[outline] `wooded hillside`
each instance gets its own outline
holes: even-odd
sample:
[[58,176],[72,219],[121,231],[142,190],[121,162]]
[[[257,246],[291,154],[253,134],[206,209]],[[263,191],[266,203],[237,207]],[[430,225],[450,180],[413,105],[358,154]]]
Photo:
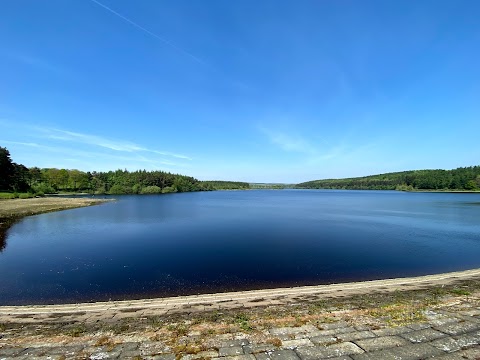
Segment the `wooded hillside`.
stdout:
[[297,188],[317,189],[361,189],[384,190],[467,190],[480,190],[480,166],[474,166],[470,167],[463,167],[451,170],[418,170],[390,173],[354,178],[317,180],[301,183],[296,185]]

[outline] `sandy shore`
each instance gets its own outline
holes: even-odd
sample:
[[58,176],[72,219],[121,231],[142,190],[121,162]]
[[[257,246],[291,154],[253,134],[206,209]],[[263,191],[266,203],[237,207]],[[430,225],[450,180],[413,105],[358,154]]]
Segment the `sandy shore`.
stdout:
[[41,197],[43,198],[20,199],[0,200],[0,223],[4,223],[8,220],[16,219],[31,215],[49,212],[69,209],[94,205],[106,202],[112,200],[108,199],[78,198],[56,197]]

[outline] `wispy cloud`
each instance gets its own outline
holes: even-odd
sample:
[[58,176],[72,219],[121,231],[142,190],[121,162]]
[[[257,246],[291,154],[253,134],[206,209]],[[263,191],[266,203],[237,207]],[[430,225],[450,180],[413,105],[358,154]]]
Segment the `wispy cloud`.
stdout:
[[81,143],[105,148],[116,151],[133,153],[136,152],[147,152],[169,157],[187,160],[192,160],[192,158],[185,155],[176,153],[151,149],[141,146],[132,142],[126,141],[109,139],[101,136],[90,134],[81,133],[46,127],[36,127],[36,129],[43,133],[45,137],[56,140]]
[[[0,118],[0,124],[5,131],[1,134],[0,146],[7,146],[11,152],[14,151],[16,160],[29,166],[58,167],[75,167],[82,163],[82,169],[91,171],[96,170],[112,170],[116,168],[127,168],[131,170],[144,169],[154,170],[159,169],[170,171],[187,173],[191,166],[192,158],[183,154],[151,148],[126,140],[113,139],[98,135],[77,132],[45,126],[32,125]],[[74,163],[68,159],[76,159]]]
[[176,158],[188,160],[192,160],[192,158],[184,155],[168,152],[153,150],[151,150],[143,148],[141,151],[145,151],[161,155],[166,156],[174,157]]
[[373,152],[377,145],[375,142],[366,143],[362,143],[356,138],[345,135],[345,137],[337,141],[332,143],[317,135],[308,137],[303,135],[298,132],[293,132],[282,131],[260,127],[260,132],[267,136],[268,142],[286,152],[297,153],[302,156],[302,162],[306,163],[313,166],[327,162],[336,162],[354,159],[364,157]]
[[[32,165],[37,166],[41,163],[43,167],[62,167],[71,168],[77,166],[68,163],[74,162],[74,164],[83,164],[84,170],[111,170],[115,168],[123,168],[127,167],[133,169],[143,168],[176,171],[185,170],[189,168],[188,164],[174,162],[156,157],[148,157],[137,153],[113,154],[100,151],[88,151],[66,146],[57,146],[45,145],[33,142],[25,142],[0,139],[0,144],[4,146],[14,148],[18,151],[22,148],[31,149],[26,152],[29,159],[32,158],[32,151],[41,158],[39,162],[38,158]],[[63,157],[66,155],[70,157]]]
[[36,55],[25,54],[14,52],[3,52],[2,55],[6,57],[12,61],[34,69],[40,71],[45,72],[59,76],[67,76],[68,78],[72,78],[72,75],[70,71],[62,66],[56,64],[51,61]]
[[26,142],[24,142],[12,141],[0,139],[0,143],[5,144],[18,145],[32,147],[38,147],[36,148],[45,147],[36,143]]
[[305,138],[300,135],[296,134],[290,134],[276,130],[268,129],[264,127],[260,127],[260,131],[265,134],[271,143],[278,146],[286,151],[298,152],[303,153],[315,153],[315,147]]
[[230,75],[225,73],[211,63],[207,62],[197,55],[185,49],[184,47],[177,44],[166,36],[154,32],[138,22],[135,21],[125,15],[120,13],[112,8],[97,0],[89,0],[92,2],[135,28],[140,31],[158,40],[175,51],[189,58],[195,62],[202,65],[207,70],[220,76],[234,88],[239,91],[253,91],[251,84],[247,84],[244,80],[240,81],[237,79],[232,78],[231,73]]
[[161,36],[153,32],[142,26],[136,22],[112,9],[104,4],[96,0],[90,0],[94,3],[108,11],[129,24],[133,26],[139,30],[151,36],[167,45],[177,51],[189,57],[195,61],[203,65],[207,65],[200,58],[194,55],[181,47],[177,45],[172,41],[163,36]]

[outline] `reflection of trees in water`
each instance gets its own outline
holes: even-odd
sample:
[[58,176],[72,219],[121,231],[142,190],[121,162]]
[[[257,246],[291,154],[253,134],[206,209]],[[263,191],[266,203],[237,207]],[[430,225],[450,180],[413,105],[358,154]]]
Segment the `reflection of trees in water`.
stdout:
[[4,251],[6,247],[7,243],[7,241],[6,240],[8,231],[12,225],[13,225],[14,221],[5,221],[4,223],[0,223],[0,253]]
[[6,229],[5,229],[2,227],[0,227],[0,254],[6,247]]

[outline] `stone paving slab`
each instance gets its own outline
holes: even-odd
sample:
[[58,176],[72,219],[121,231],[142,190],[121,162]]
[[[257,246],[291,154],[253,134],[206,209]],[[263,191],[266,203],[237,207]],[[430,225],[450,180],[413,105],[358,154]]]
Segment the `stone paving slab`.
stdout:
[[224,347],[219,349],[219,356],[231,356],[240,355],[244,354],[244,350],[243,347],[239,346],[232,346],[228,347]]
[[277,350],[279,351],[274,351],[269,354],[270,359],[277,360],[300,360],[299,355],[298,357],[297,353],[292,350]]
[[318,328],[321,330],[334,330],[347,327],[350,325],[345,321],[337,321],[339,322],[329,323],[324,323],[318,324]]
[[432,341],[431,343],[433,346],[446,352],[452,352],[457,351],[470,346],[476,346],[480,344],[480,333],[474,333],[472,334],[466,334],[458,336],[452,337],[448,337]]
[[321,347],[302,348],[297,349],[297,352],[302,360],[308,360],[325,359],[344,356],[346,355],[359,354],[363,353],[364,351],[356,345],[350,342],[342,342],[344,343],[335,344],[328,346]]
[[371,331],[377,336],[388,336],[402,334],[413,331],[411,328],[404,326],[401,326],[397,327],[391,327],[380,329],[375,329]]
[[396,347],[405,346],[411,343],[407,340],[398,336],[386,336],[384,337],[378,337],[366,339],[358,340],[354,341],[354,343],[364,350],[370,352]]
[[457,335],[469,332],[476,330],[480,330],[480,323],[471,322],[467,321],[465,321],[461,322],[433,327],[437,330],[450,335]]
[[420,322],[422,323],[417,323],[406,325],[406,328],[408,328],[412,330],[420,330],[424,329],[429,328],[432,326],[430,323],[424,323]]
[[472,348],[462,351],[461,350],[458,354],[462,356],[464,358],[461,360],[466,359],[473,359],[477,360],[480,359],[480,346],[475,346],[477,347]]
[[325,346],[333,344],[338,342],[339,340],[338,338],[332,335],[322,335],[318,336],[315,336],[310,338],[310,341],[315,345],[320,345]]
[[420,360],[433,357],[439,356],[445,354],[443,351],[428,344],[414,344],[396,348],[383,350],[374,352],[369,352],[357,355],[353,355],[352,358],[355,360],[387,360],[391,359],[400,360]]
[[404,333],[399,335],[413,343],[416,343],[425,342],[441,338],[447,336],[446,334],[431,328],[428,328],[420,330]]
[[302,334],[314,332],[318,332],[320,330],[319,329],[312,325],[303,325],[305,326],[297,327],[289,327],[275,328],[268,330],[271,335],[280,337],[281,336],[288,336]]
[[[152,357],[152,360],[176,360],[175,355],[173,354],[166,354],[164,355],[157,355]],[[184,360],[183,357],[182,360]]]
[[242,346],[249,345],[249,343],[250,343],[248,339],[236,339],[232,340],[229,340],[222,342],[221,347],[225,347]]
[[347,333],[356,332],[356,330],[354,327],[348,326],[347,327],[343,327],[335,329],[325,330],[321,330],[317,332],[317,335],[320,336],[326,336],[336,334],[342,334]]
[[445,355],[441,355],[437,357],[435,357],[435,359],[446,360],[479,360],[480,358],[480,346],[478,346],[478,347],[465,350],[454,353],[450,353]]
[[244,350],[246,354],[254,354],[271,352],[277,349],[276,345],[270,344],[252,344],[247,346],[246,347],[245,345]]
[[340,340],[345,341],[352,341],[362,339],[375,337],[376,335],[372,331],[366,330],[368,331],[362,331],[354,332],[339,334],[337,336]]
[[[379,336],[372,330],[356,331],[372,337],[363,337],[352,341],[343,340],[339,337],[349,333],[342,332],[343,327],[338,326],[335,330],[341,332],[331,336],[316,336],[318,329],[314,325],[309,326],[271,329],[272,334],[288,333],[292,334],[304,333],[307,338],[283,341],[280,349],[272,344],[258,344],[247,338],[225,339],[221,340],[222,347],[185,355],[178,357],[161,341],[126,342],[109,348],[104,346],[85,346],[81,345],[19,348],[4,346],[0,348],[0,360],[9,359],[19,360],[34,359],[50,360],[85,359],[95,360],[116,359],[198,360],[210,358],[220,360],[311,360],[315,359],[344,360],[416,360],[434,358],[447,360],[458,359],[480,359],[480,329],[457,335],[450,335],[431,328],[424,328],[420,330],[413,330],[406,326],[397,328],[396,335]],[[185,337],[186,340],[193,339],[193,335]],[[467,326],[466,330],[474,328]]]
[[251,354],[244,354],[246,355],[242,355],[225,357],[212,358],[211,360],[256,360],[255,356]]
[[306,338],[302,339],[299,339],[282,341],[282,347],[288,349],[294,349],[300,347],[309,347],[314,346],[314,344],[310,339]]

